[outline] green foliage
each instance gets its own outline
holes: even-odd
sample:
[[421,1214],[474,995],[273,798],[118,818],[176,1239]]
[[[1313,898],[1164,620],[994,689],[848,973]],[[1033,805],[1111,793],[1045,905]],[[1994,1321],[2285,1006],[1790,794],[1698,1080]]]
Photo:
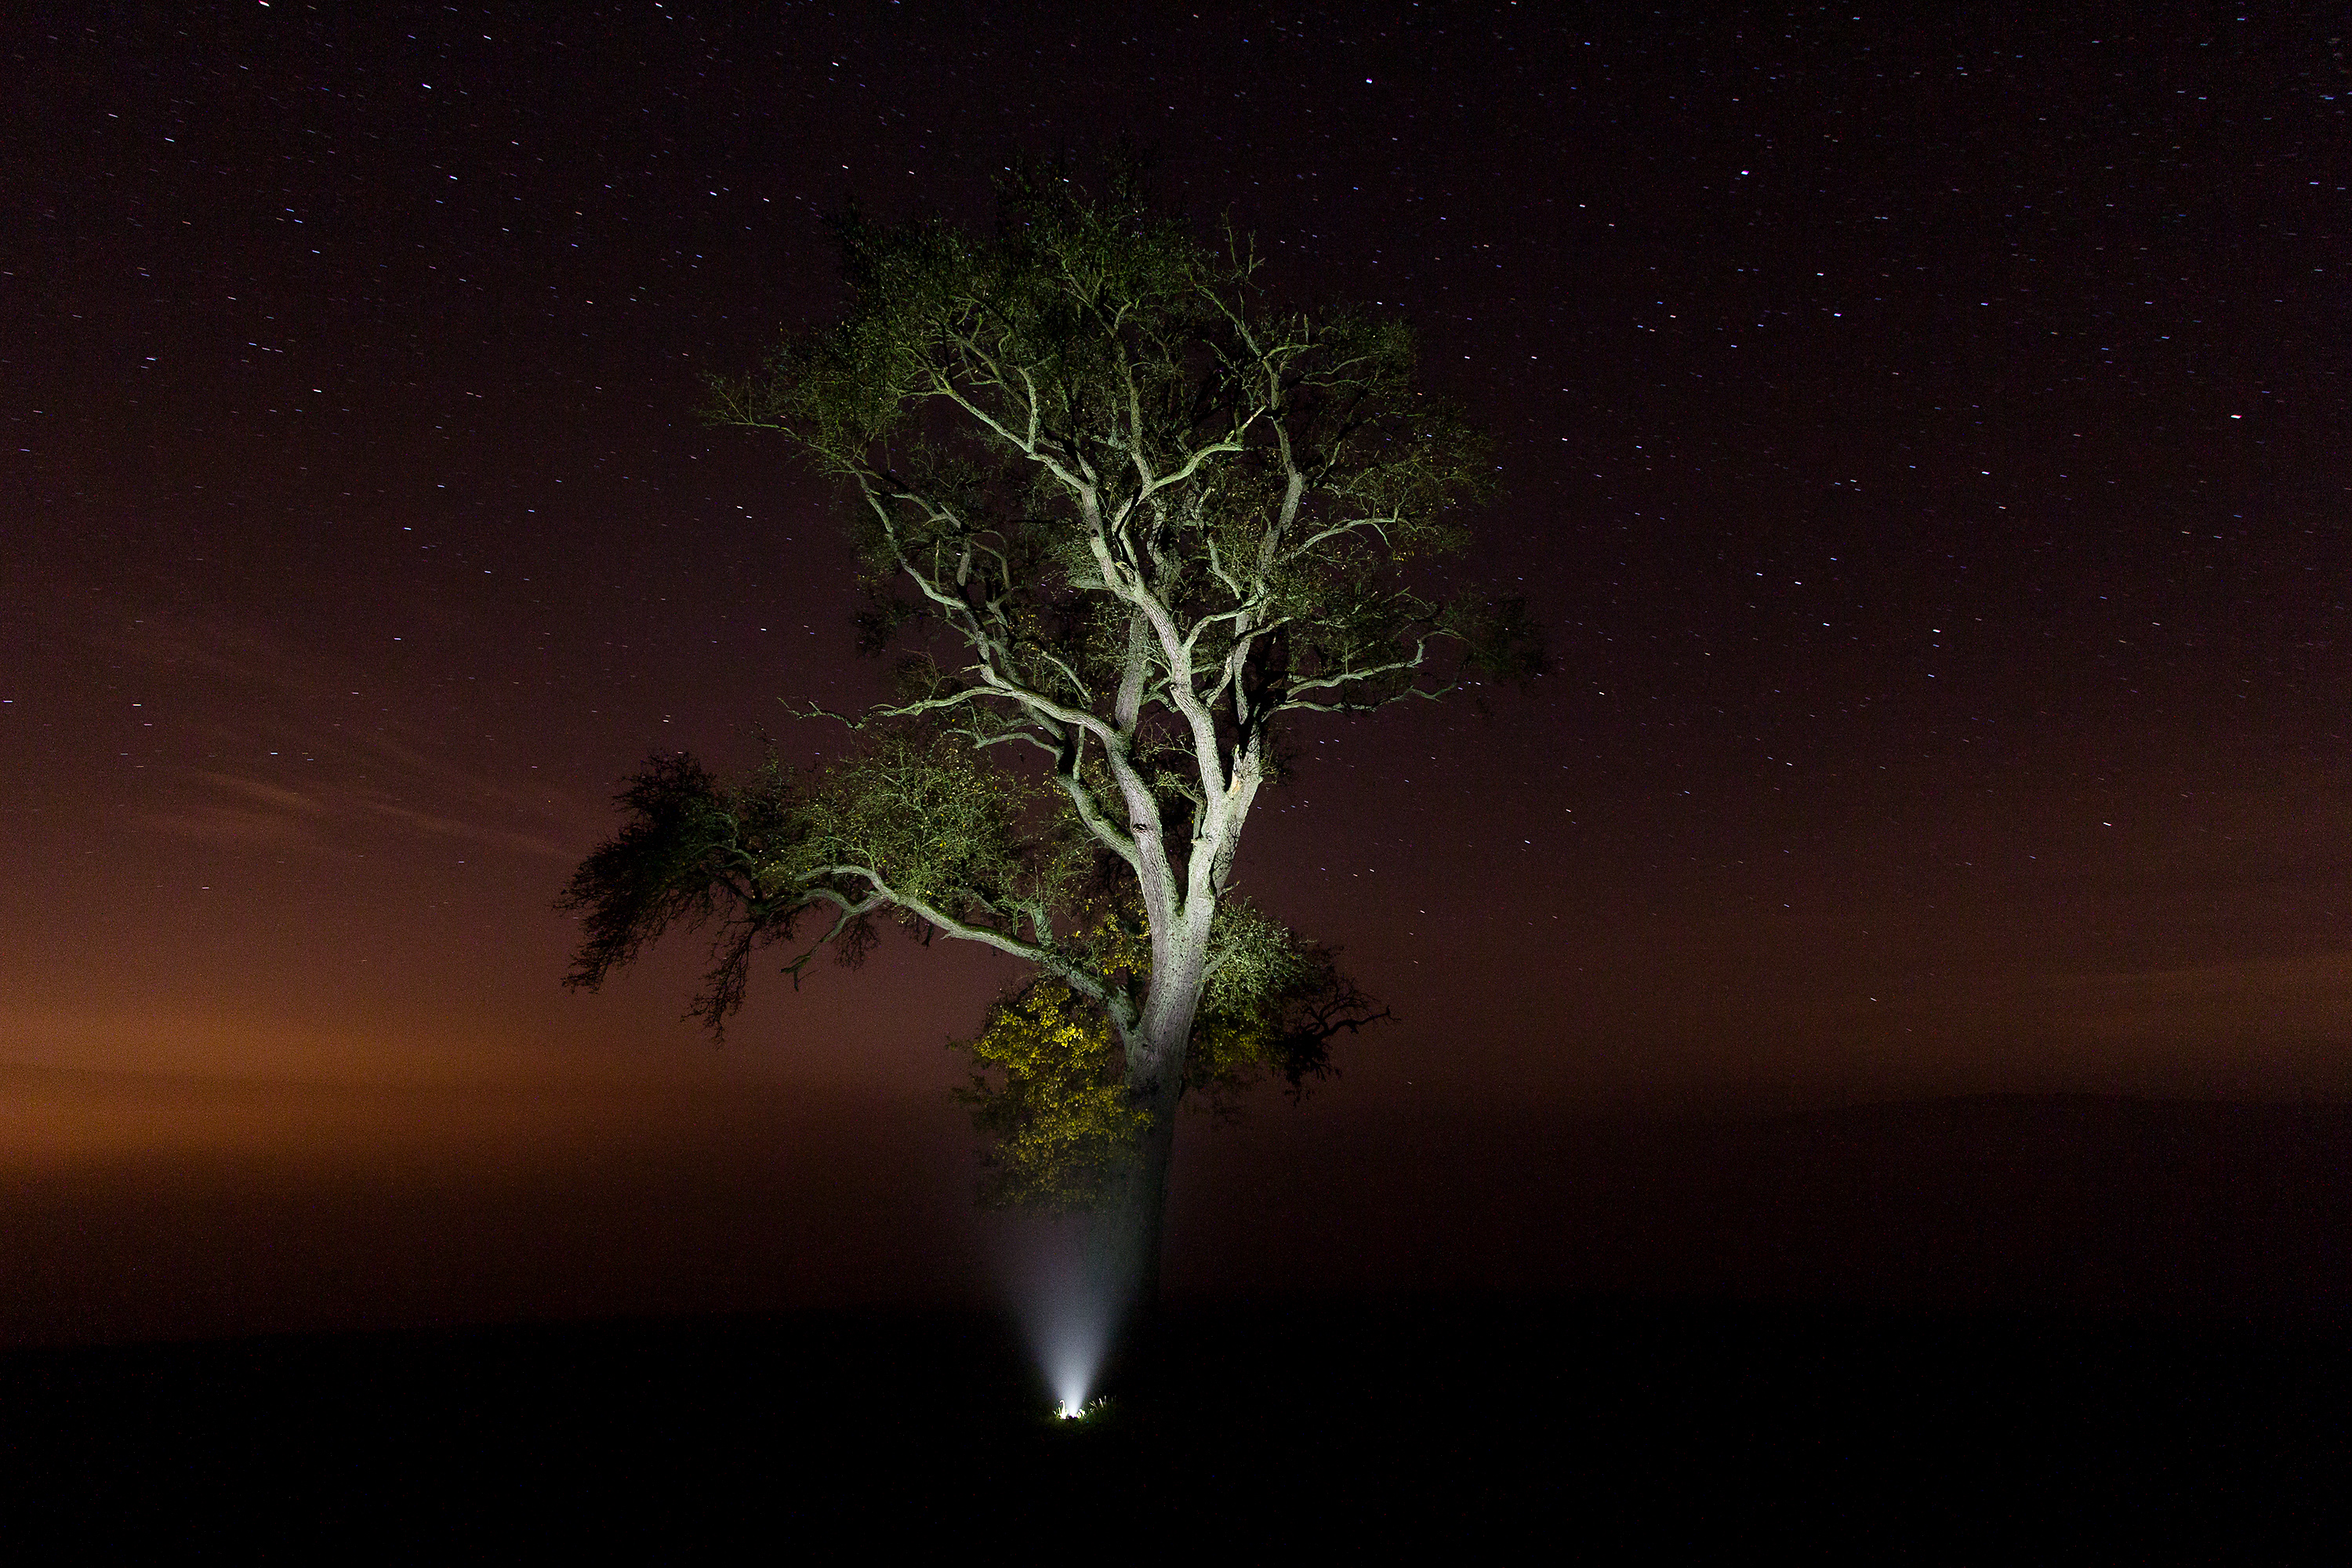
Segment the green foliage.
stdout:
[[752,874],[758,856],[780,853],[800,835],[782,790],[730,790],[688,753],[656,754],[615,800],[629,817],[622,831],[583,862],[558,900],[558,909],[580,914],[583,935],[566,986],[593,990],[674,923],[698,930],[718,913],[723,928],[712,949],[714,963],[690,1011],[721,1031],[727,1016],[740,1005],[751,949],[791,934],[797,909],[772,912],[759,898]]
[[[1435,686],[1432,651],[1458,635],[1446,608],[1407,589],[1399,566],[1460,548],[1462,507],[1493,491],[1488,446],[1454,405],[1415,389],[1413,335],[1401,320],[1352,307],[1314,312],[1279,307],[1258,283],[1259,259],[1233,235],[1214,249],[1149,206],[1119,171],[1098,199],[1054,166],[1034,166],[1005,182],[996,232],[975,236],[933,221],[879,227],[853,214],[838,223],[852,304],[835,325],[790,340],[761,374],[713,384],[715,418],[782,433],[854,492],[854,529],[877,595],[865,623],[879,635],[916,622],[939,626],[981,657],[971,668],[943,674],[928,700],[1019,706],[1006,685],[1097,710],[1126,669],[1128,615],[1147,597],[1189,636],[1190,668],[1176,668],[1154,644],[1147,704],[1222,672],[1255,689],[1229,713],[1239,746],[1286,706],[1367,708]],[[915,595],[889,603],[893,580]]]
[[[924,933],[935,921],[1032,922],[1039,936],[1070,885],[1089,871],[1090,857],[1060,804],[1039,785],[994,768],[936,729],[905,724],[878,733],[858,752],[827,768],[799,773],[771,759],[740,781],[722,781],[688,753],[656,754],[616,799],[630,821],[577,869],[557,906],[582,915],[583,939],[566,985],[593,989],[675,923],[694,931],[717,917],[711,967],[690,1010],[719,1033],[745,995],[752,953],[793,936],[813,910],[834,919],[818,945],[833,942],[839,962],[855,967],[872,948],[877,914]],[[786,966],[796,977],[816,950],[812,947]]]
[[1220,906],[1214,924],[1207,978],[1186,1061],[1186,1089],[1204,1095],[1219,1111],[1229,1110],[1241,1094],[1268,1078],[1280,1078],[1295,1100],[1311,1083],[1330,1075],[1329,1045],[1341,1030],[1352,1033],[1387,1015],[1338,969],[1336,953],[1305,940],[1237,898]]
[[982,755],[933,730],[912,728],[886,731],[864,752],[821,773],[797,813],[798,835],[777,842],[772,854],[758,863],[761,887],[778,891],[808,885],[849,868],[864,886],[887,885],[899,908],[923,907],[960,918],[981,919],[1033,906],[1048,909],[1086,862],[1071,835],[1040,830],[1039,817],[1056,817],[1052,798],[1036,783],[989,765]]

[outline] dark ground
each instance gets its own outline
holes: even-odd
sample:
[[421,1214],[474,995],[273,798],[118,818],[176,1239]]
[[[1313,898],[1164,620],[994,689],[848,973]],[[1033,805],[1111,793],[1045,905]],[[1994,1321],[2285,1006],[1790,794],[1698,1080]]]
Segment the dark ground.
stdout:
[[141,1536],[304,1548],[486,1551],[574,1540],[667,1552],[749,1531],[779,1546],[865,1531],[877,1550],[924,1538],[1087,1554],[1196,1537],[1237,1547],[1433,1535],[1465,1542],[1539,1530],[1554,1552],[1661,1555],[1784,1544],[1916,1560],[2328,1560],[2352,1543],[2351,1319],[2159,1322],[2039,1314],[1949,1316],[1618,1300],[1301,1300],[1171,1315],[1089,1426],[1055,1425],[1028,1360],[1006,1325],[968,1316],[837,1313],[19,1352],[0,1365],[12,1533],[48,1527],[85,1548]]
[[[1877,1560],[2352,1562],[2352,1109],[2010,1096],[1722,1119],[1565,1121],[1479,1140],[1401,1110],[1388,1121],[1265,1117],[1204,1142],[1177,1200],[1172,1309],[1110,1375],[1105,1419],[1063,1426],[1013,1324],[982,1311],[654,1310],[595,1321],[421,1331],[223,1335],[193,1321],[184,1343],[51,1344],[0,1352],[0,1542],[53,1535],[86,1552],[114,1540],[489,1555],[570,1542],[661,1555],[740,1536],[807,1547],[851,1527],[874,1542],[1143,1557],[1192,1537],[1256,1559],[1264,1544],[1503,1540],[1539,1531],[1549,1554],[1725,1559],[1780,1545]],[[401,1240],[399,1205],[323,1206],[315,1218],[376,1267],[349,1272],[310,1231],[229,1225],[243,1213],[151,1194],[143,1228],[127,1202],[84,1215],[79,1268],[159,1293],[141,1323],[212,1280],[163,1243],[249,1284],[294,1268],[384,1291],[431,1258]],[[641,1199],[571,1238],[681,1268],[730,1235],[805,1257],[816,1233],[643,1165]],[[564,1216],[550,1196],[474,1218],[426,1206],[445,1271],[583,1268],[529,1239]],[[0,1297],[47,1300],[17,1268],[64,1220],[18,1204]],[[1373,1183],[1350,1155],[1386,1139],[1411,1181]],[[948,1247],[905,1213],[876,1257]],[[65,1324],[22,1303],[12,1323]]]

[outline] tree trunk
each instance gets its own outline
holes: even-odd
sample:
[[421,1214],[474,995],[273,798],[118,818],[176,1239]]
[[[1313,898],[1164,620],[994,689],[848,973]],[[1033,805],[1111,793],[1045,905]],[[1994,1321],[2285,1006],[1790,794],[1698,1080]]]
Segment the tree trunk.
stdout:
[[1163,1066],[1135,1090],[1150,1121],[1131,1156],[1111,1175],[1104,1198],[1087,1228],[1087,1268],[1091,1289],[1113,1328],[1113,1342],[1124,1342],[1130,1329],[1155,1309],[1160,1295],[1167,1194],[1183,1079],[1183,1052],[1172,1050],[1159,1053]]
[[1201,899],[1155,911],[1152,934],[1152,979],[1134,1030],[1124,1037],[1128,1091],[1150,1118],[1134,1151],[1113,1174],[1087,1230],[1086,1268],[1094,1299],[1117,1345],[1128,1341],[1139,1318],[1151,1313],[1158,1304],[1169,1177],[1193,1021],[1202,997],[1213,900]]

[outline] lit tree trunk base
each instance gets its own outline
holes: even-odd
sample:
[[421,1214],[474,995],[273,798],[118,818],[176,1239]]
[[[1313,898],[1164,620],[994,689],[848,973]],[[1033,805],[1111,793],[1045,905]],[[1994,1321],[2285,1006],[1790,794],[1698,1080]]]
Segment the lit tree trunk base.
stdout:
[[1152,1118],[1130,1159],[1108,1177],[1100,1205],[1089,1215],[1083,1237],[1086,1286],[1109,1328],[1112,1346],[1121,1346],[1157,1310],[1160,1291],[1167,1187],[1176,1132],[1181,1076],[1171,1073],[1165,1088],[1155,1085],[1146,1102]]

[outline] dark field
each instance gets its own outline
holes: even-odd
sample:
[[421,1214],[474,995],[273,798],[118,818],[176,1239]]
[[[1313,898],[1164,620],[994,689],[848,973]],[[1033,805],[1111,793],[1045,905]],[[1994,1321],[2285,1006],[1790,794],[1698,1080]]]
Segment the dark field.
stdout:
[[[1559,1121],[1481,1140],[1433,1118],[1264,1117],[1201,1142],[1176,1209],[1172,1309],[1110,1374],[1105,1419],[1063,1426],[1014,1325],[987,1311],[613,1310],[495,1329],[215,1336],[180,1344],[57,1345],[0,1352],[0,1539],[237,1542],[468,1555],[573,1542],[656,1556],[732,1541],[814,1549],[845,1527],[870,1542],[1146,1557],[1191,1538],[1255,1561],[1268,1544],[1505,1542],[1536,1531],[1548,1553],[1732,1560],[1774,1545],[1919,1561],[2352,1561],[2352,1121],[2347,1109],[2009,1097],[1720,1120]],[[222,1279],[342,1279],[354,1315],[404,1268],[555,1276],[604,1256],[678,1272],[730,1236],[771,1251],[776,1279],[828,1243],[791,1212],[639,1167],[637,1199],[566,1234],[561,1191],[475,1210],[345,1204],[270,1229],[195,1189],[90,1209],[80,1231],[23,1197],[7,1252],[56,1266],[9,1284],[19,1322],[65,1324],[72,1279],[119,1279],[122,1322],[150,1322]],[[835,1227],[865,1226],[874,1258],[949,1256],[957,1175],[915,1172],[946,1218],[834,1194]],[[745,1161],[791,1141],[754,1127]]]
[[119,1538],[467,1551],[572,1540],[668,1551],[742,1532],[781,1547],[847,1527],[874,1546],[940,1537],[1065,1553],[1181,1539],[1308,1543],[1430,1534],[1463,1541],[1539,1530],[1557,1549],[1669,1554],[1787,1542],[1943,1561],[1993,1552],[2228,1559],[2334,1555],[2352,1521],[2347,1320],[2179,1324],[2033,1315],[1948,1317],[1614,1300],[1508,1302],[1308,1300],[1171,1316],[1114,1384],[1107,1415],[1082,1427],[1053,1424],[1029,1361],[1005,1325],[965,1315],[822,1314],[24,1352],[0,1365],[11,1520],[90,1546]]

